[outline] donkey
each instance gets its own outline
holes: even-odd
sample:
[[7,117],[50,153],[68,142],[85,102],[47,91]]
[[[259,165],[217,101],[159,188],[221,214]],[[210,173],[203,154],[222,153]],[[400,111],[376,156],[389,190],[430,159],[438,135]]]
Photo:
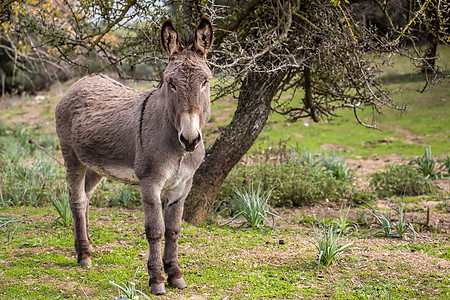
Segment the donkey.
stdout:
[[[182,38],[168,19],[161,28],[161,44],[169,59],[161,86],[156,89],[141,91],[129,88],[103,75],[92,75],[82,78],[72,86],[62,98],[56,108],[56,128],[67,173],[66,177],[69,188],[69,200],[73,218],[75,246],[79,266],[91,268],[92,241],[88,232],[88,204],[94,190],[103,177],[127,183],[140,185],[140,191],[145,217],[145,231],[149,246],[148,272],[150,277],[149,282],[152,294],[164,294],[165,288],[163,270],[167,273],[169,286],[181,289],[187,287],[178,264],[178,238],[180,233],[184,201],[191,187],[193,176],[203,159],[205,154],[201,130],[208,121],[210,114],[210,89],[209,84],[212,74],[206,63],[206,55],[213,44],[213,29],[209,19],[202,17],[193,37]],[[161,259],[161,242],[164,234],[165,240],[164,254]]]

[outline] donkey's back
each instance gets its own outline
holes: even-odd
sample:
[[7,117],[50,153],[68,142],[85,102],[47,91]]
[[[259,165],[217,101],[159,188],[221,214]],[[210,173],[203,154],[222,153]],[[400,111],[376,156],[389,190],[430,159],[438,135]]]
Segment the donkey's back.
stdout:
[[136,130],[140,121],[135,119],[143,100],[153,91],[140,91],[129,88],[114,80],[104,75],[90,75],[81,79],[70,88],[59,103],[56,109],[56,127],[66,164],[70,162],[70,157],[82,162],[87,167],[104,176],[127,183],[137,183],[137,179],[133,171],[136,148]]

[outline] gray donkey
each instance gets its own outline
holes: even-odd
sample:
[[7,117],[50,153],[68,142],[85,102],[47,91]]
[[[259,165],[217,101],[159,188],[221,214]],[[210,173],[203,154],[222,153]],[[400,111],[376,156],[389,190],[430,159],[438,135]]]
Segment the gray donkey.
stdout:
[[[70,206],[73,216],[75,247],[80,267],[91,267],[92,241],[88,233],[88,204],[94,190],[103,177],[131,184],[139,184],[145,217],[145,231],[149,246],[148,272],[152,294],[165,294],[163,269],[167,273],[169,286],[181,289],[187,287],[178,264],[178,238],[180,233],[184,201],[191,187],[193,175],[205,156],[201,130],[208,121],[210,114],[210,91],[209,84],[212,74],[206,63],[206,55],[213,43],[213,30],[210,21],[202,17],[193,37],[182,39],[168,19],[161,28],[161,45],[169,57],[169,62],[164,73],[164,80],[160,88],[144,91],[129,88],[103,75],[86,76],[74,84],[61,99],[56,109],[56,128],[66,166]],[[165,238],[164,254],[161,259],[161,242],[164,234]]]

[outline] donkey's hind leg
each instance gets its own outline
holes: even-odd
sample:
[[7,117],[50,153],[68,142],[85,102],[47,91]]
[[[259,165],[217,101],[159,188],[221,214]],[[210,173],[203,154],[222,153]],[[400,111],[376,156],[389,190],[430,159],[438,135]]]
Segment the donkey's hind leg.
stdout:
[[93,194],[95,189],[100,182],[103,178],[103,176],[102,176],[88,168],[86,169],[85,180],[85,192],[87,199],[87,203],[85,216],[86,222],[86,231],[90,245],[89,249],[92,254],[95,250],[93,246],[92,245],[92,240],[89,234],[89,202]]
[[87,226],[87,221],[86,217],[88,202],[85,191],[85,181],[86,167],[79,161],[74,153],[70,150],[62,147],[62,152],[66,162],[67,180],[69,188],[69,202],[73,217],[73,227],[74,231],[75,247],[77,254],[78,263],[83,267],[92,267],[90,248],[90,244],[88,239]]

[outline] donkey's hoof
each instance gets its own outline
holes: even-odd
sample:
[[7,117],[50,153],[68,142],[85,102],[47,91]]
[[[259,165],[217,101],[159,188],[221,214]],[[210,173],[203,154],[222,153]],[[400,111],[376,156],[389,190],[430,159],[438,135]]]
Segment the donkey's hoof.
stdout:
[[182,276],[181,278],[172,278],[168,280],[170,286],[174,288],[183,289],[184,289],[188,286],[187,285],[184,280]]
[[151,283],[151,293],[155,295],[161,295],[165,293],[165,287],[164,283]]
[[79,265],[84,268],[91,268],[92,266],[91,258],[89,257],[81,260],[80,259]]

